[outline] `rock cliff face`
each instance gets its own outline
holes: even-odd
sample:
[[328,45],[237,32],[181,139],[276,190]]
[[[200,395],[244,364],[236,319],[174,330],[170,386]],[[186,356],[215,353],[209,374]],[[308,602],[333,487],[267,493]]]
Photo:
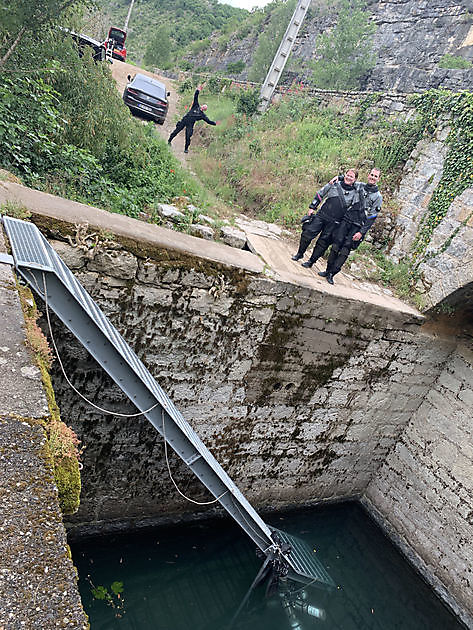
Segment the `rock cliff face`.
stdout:
[[[441,86],[453,90],[470,89],[473,82],[473,69],[443,69],[438,66],[440,59],[446,54],[462,57],[467,60],[473,60],[473,0],[389,0],[369,2],[369,9],[377,26],[374,47],[378,58],[375,68],[366,78],[363,87],[369,90],[413,92]],[[295,43],[292,55],[292,67],[297,66],[299,70],[286,72],[286,82],[296,78],[308,81],[311,73],[307,63],[316,56],[316,40],[318,35],[336,24],[336,13],[326,16],[310,11]],[[239,78],[246,78],[257,46],[256,36],[250,36],[240,41],[231,41],[225,51],[220,51],[216,45],[193,60],[196,66],[205,66],[213,70],[225,71],[228,63],[243,60],[247,65]]]

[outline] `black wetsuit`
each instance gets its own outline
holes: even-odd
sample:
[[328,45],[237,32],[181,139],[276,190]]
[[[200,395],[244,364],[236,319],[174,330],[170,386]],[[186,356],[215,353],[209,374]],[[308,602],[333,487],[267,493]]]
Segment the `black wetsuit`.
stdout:
[[191,108],[177,124],[174,130],[169,137],[168,142],[170,144],[176,135],[185,128],[186,129],[185,136],[185,151],[187,151],[190,145],[195,123],[200,120],[202,120],[211,125],[216,125],[216,122],[209,119],[201,109],[198,100],[199,92],[198,88],[194,94],[194,99]]
[[302,225],[302,232],[298,252],[293,259],[301,259],[313,239],[320,234],[308,263],[312,265],[322,253],[326,250],[330,243],[333,230],[343,217],[347,209],[353,202],[355,198],[356,190],[355,185],[345,184],[344,181],[326,184],[323,188],[318,191],[309,207],[315,210],[324,198],[327,198],[316,214],[308,215],[304,216],[301,221]]
[[[366,234],[377,218],[382,202],[382,197],[376,185],[362,184],[358,187],[359,193],[359,199],[348,209],[340,223],[333,232],[332,237],[333,242],[330,254],[327,263],[326,273],[333,276],[339,272],[352,250],[355,250],[362,242]],[[362,236],[358,241],[354,241],[353,236],[359,231]]]

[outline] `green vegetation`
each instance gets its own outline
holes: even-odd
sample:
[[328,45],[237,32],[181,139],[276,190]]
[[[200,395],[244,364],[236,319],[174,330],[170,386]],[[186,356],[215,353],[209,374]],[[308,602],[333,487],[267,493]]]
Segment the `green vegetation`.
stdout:
[[440,60],[438,64],[439,68],[452,69],[469,69],[473,67],[472,62],[462,57],[449,54],[445,54]]
[[[27,185],[69,198],[135,217],[158,201],[165,202],[184,193],[197,202],[198,194],[196,182],[181,169],[164,142],[157,135],[153,124],[144,125],[132,117],[123,104],[107,64],[94,63],[88,50],[80,59],[74,43],[67,34],[51,25],[43,25],[41,37],[26,33],[5,62],[0,85],[0,166],[16,175]],[[0,41],[4,41],[9,33],[4,32]]]
[[[295,91],[285,96],[279,104],[271,108],[263,115],[250,117],[244,109],[252,93],[231,89],[223,95],[206,97],[212,117],[224,120],[218,128],[201,127],[198,132],[205,148],[203,157],[195,165],[199,178],[228,203],[237,205],[245,213],[296,227],[314,192],[336,174],[353,164],[361,170],[361,179],[376,162],[383,170],[382,190],[393,191],[400,175],[400,170],[419,137],[419,130],[414,123],[392,123],[382,120],[368,124],[364,116],[346,114],[334,109],[320,107],[315,100]],[[234,112],[237,106],[242,113]]]
[[338,20],[333,30],[320,34],[317,40],[316,49],[318,57],[316,61],[311,64],[313,69],[312,78],[315,85],[320,88],[341,90],[360,89],[360,82],[364,75],[375,66],[375,57],[372,50],[373,37],[376,27],[366,10],[366,0],[341,0],[337,10]]
[[26,342],[40,371],[48,404],[49,414],[45,422],[45,429],[47,437],[47,455],[51,460],[54,473],[54,479],[58,490],[59,502],[62,513],[66,515],[75,513],[79,506],[80,500],[81,482],[79,468],[79,459],[81,452],[79,448],[79,441],[75,432],[61,420],[60,413],[55,397],[49,373],[53,359],[51,351],[46,338],[37,323],[39,315],[31,291],[26,287],[18,285],[18,289],[25,322]]
[[227,65],[226,72],[229,74],[234,74],[238,75],[242,72],[246,65],[242,60],[240,60],[236,62],[232,62]]
[[122,618],[126,611],[125,608],[125,601],[123,596],[124,586],[122,581],[114,581],[110,586],[110,591],[106,587],[102,585],[95,586],[88,574],[85,579],[89,582],[91,593],[94,599],[101,601],[114,610],[114,616],[117,618]]
[[[206,47],[210,44],[209,38],[216,31],[225,32],[226,27],[232,33],[249,13],[245,10],[221,3],[216,0],[141,0],[135,6],[131,17],[129,35],[127,39],[127,51],[131,59],[140,65],[142,61],[163,68],[179,65],[179,60],[185,53],[196,54],[199,50],[199,45]],[[101,9],[111,15],[113,23],[119,26],[124,23],[129,4],[118,0],[112,0],[101,5]],[[155,60],[156,56],[153,51],[160,46],[156,32],[162,29],[169,31],[169,59]]]
[[157,66],[164,69],[168,67],[171,57],[171,32],[170,27],[166,24],[160,24],[157,28],[146,49],[144,57],[144,63],[149,66]]
[[[458,93],[454,93],[444,90],[431,90],[415,97],[414,102],[420,115],[421,128],[424,133],[431,134],[435,132],[440,121],[448,120],[450,131],[446,141],[448,148],[441,179],[430,200],[427,212],[422,219],[413,248],[411,264],[418,266],[426,256],[437,255],[438,251],[426,254],[426,250],[432,237],[433,232],[445,216],[453,200],[473,184],[473,93],[465,91]],[[442,252],[446,248],[455,234],[451,234],[441,248]],[[470,216],[465,218],[465,222],[469,220]]]
[[258,46],[254,55],[252,65],[248,77],[250,81],[263,81],[280,43],[297,3],[296,0],[288,0],[284,2],[281,0],[275,0],[266,8],[270,18],[265,22],[264,30],[258,40]]
[[[380,250],[367,242],[363,242],[353,255],[353,260],[357,262],[365,263],[365,277],[371,281],[380,283],[393,289],[398,296],[403,299],[408,299],[412,294],[412,289],[413,275],[407,262],[397,264],[392,261]],[[374,264],[374,268],[370,268]]]

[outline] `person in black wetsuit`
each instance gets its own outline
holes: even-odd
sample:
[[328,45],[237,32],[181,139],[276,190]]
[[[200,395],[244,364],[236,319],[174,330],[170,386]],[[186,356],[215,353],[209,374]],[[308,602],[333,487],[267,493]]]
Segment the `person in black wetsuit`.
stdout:
[[326,278],[327,282],[334,285],[333,278],[341,269],[351,252],[357,248],[363,240],[370,227],[374,224],[382,205],[382,196],[377,187],[381,172],[378,168],[372,168],[365,183],[361,182],[357,183],[358,198],[347,211],[343,218],[333,232],[332,237],[333,242],[326,270],[317,274]]
[[[296,261],[301,259],[313,239],[320,234],[311,256],[302,266],[311,267],[318,258],[327,248],[331,242],[331,235],[335,228],[355,199],[356,193],[355,183],[358,173],[356,169],[349,168],[346,172],[342,181],[335,181],[327,184],[317,192],[309,207],[309,212],[302,220],[302,232],[298,252],[291,258]],[[314,211],[325,198],[325,202],[315,215]]]
[[207,109],[207,105],[200,106],[198,100],[199,94],[203,86],[200,86],[195,90],[193,102],[190,109],[180,121],[178,121],[174,130],[169,137],[168,144],[170,145],[175,136],[185,128],[185,146],[184,153],[188,153],[188,151],[193,133],[194,125],[197,121],[202,120],[211,125],[215,125],[218,123],[211,120],[206,116],[205,112]]

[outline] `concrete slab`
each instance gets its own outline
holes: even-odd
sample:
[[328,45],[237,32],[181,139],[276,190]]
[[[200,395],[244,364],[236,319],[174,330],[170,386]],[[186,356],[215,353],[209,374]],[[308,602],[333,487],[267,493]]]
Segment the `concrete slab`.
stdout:
[[[24,320],[11,266],[0,262],[0,413],[9,414],[16,414],[23,417],[36,418],[44,417],[48,412],[47,403],[43,388],[39,369],[34,365],[31,355],[25,344]],[[6,253],[4,237],[0,228],[0,252]]]
[[28,188],[12,182],[0,182],[0,204],[8,200],[17,202],[23,205],[34,214],[73,224],[82,224],[87,222],[91,228],[112,232],[117,235],[142,243],[195,256],[255,273],[262,273],[268,266],[276,277],[283,281],[317,290],[324,294],[330,294],[361,302],[373,304],[424,320],[420,312],[384,291],[382,287],[365,282],[360,282],[342,272],[336,276],[335,285],[331,286],[316,274],[325,268],[324,261],[320,261],[311,269],[306,269],[301,266],[302,261],[294,262],[291,257],[295,250],[293,245],[281,239],[270,238],[257,234],[258,230],[247,232],[247,240],[252,253],[150,224],[122,215],[107,212],[97,208],[68,200]]
[[122,215],[108,212],[97,208],[31,189],[15,183],[7,182],[0,182],[0,204],[10,201],[14,201],[25,206],[31,213],[75,224],[82,224],[87,222],[91,228],[112,232],[118,236],[122,236],[143,243],[200,257],[230,266],[244,269],[256,273],[262,273],[265,264],[256,256],[250,252],[236,249],[222,244],[209,241],[147,223]]
[[287,282],[308,287],[326,294],[335,295],[352,300],[379,305],[391,310],[405,313],[410,316],[423,317],[417,310],[391,295],[384,293],[382,287],[366,282],[360,282],[343,273],[337,275],[333,286],[328,284],[325,279],[318,276],[317,272],[325,269],[325,261],[318,261],[310,270],[301,266],[302,261],[292,261],[291,257],[294,253],[294,247],[284,241],[264,237],[254,234],[246,236],[251,242],[251,246],[275,273],[278,279]]

